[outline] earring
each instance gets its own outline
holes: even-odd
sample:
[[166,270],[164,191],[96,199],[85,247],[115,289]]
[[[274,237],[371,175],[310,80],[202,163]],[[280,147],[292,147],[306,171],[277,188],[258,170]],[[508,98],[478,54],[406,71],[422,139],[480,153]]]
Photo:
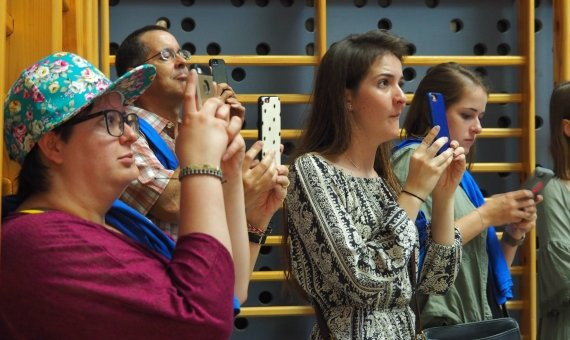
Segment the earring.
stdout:
[[348,103],[348,107],[349,111],[353,111],[353,108],[351,103]]

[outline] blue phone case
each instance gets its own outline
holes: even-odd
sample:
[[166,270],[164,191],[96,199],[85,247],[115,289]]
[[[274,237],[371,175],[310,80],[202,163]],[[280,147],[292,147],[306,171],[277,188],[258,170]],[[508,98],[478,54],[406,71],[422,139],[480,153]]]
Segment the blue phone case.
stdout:
[[439,125],[440,129],[434,141],[441,137],[447,137],[449,141],[444,144],[444,146],[438,151],[437,155],[449,148],[450,144],[449,145],[450,138],[447,119],[444,99],[442,93],[432,92],[427,92],[427,98],[431,114],[432,126]]

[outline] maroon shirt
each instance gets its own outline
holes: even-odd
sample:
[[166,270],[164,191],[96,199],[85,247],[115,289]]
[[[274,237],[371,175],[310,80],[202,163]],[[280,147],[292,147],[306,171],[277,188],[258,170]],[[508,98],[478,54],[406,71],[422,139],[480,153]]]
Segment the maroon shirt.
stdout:
[[2,222],[2,256],[0,290],[0,338],[51,339],[228,339],[231,333],[234,272],[231,256],[224,246],[209,235],[196,233],[183,236],[178,241],[171,261],[120,234],[110,231],[102,226],[62,212],[51,211],[39,214],[13,214]]

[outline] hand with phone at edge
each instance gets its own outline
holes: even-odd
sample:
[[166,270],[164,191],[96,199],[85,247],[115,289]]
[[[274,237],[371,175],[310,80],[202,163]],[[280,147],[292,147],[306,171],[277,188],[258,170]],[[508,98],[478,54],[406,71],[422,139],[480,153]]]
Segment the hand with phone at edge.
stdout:
[[216,96],[221,98],[224,102],[230,105],[230,115],[232,116],[236,115],[244,119],[245,117],[245,107],[239,101],[235,92],[232,87],[228,85],[225,65],[225,61],[222,59],[210,59],[209,62],[211,69],[216,90],[215,93]]

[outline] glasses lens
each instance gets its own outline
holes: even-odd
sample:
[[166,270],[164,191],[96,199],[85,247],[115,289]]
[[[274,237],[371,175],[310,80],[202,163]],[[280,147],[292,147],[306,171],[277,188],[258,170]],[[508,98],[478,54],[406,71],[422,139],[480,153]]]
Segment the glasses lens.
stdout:
[[132,113],[126,115],[126,122],[129,127],[138,135],[140,134],[139,125],[139,119],[137,115]]
[[160,51],[161,60],[166,61],[170,60],[174,58],[175,54],[173,50],[169,48],[164,48],[164,49]]
[[180,50],[179,53],[185,60],[189,60],[191,57],[191,53],[189,51],[185,50]]
[[106,120],[107,128],[110,135],[117,137],[121,136],[123,133],[123,117],[121,112],[114,110],[110,110],[105,114]]

